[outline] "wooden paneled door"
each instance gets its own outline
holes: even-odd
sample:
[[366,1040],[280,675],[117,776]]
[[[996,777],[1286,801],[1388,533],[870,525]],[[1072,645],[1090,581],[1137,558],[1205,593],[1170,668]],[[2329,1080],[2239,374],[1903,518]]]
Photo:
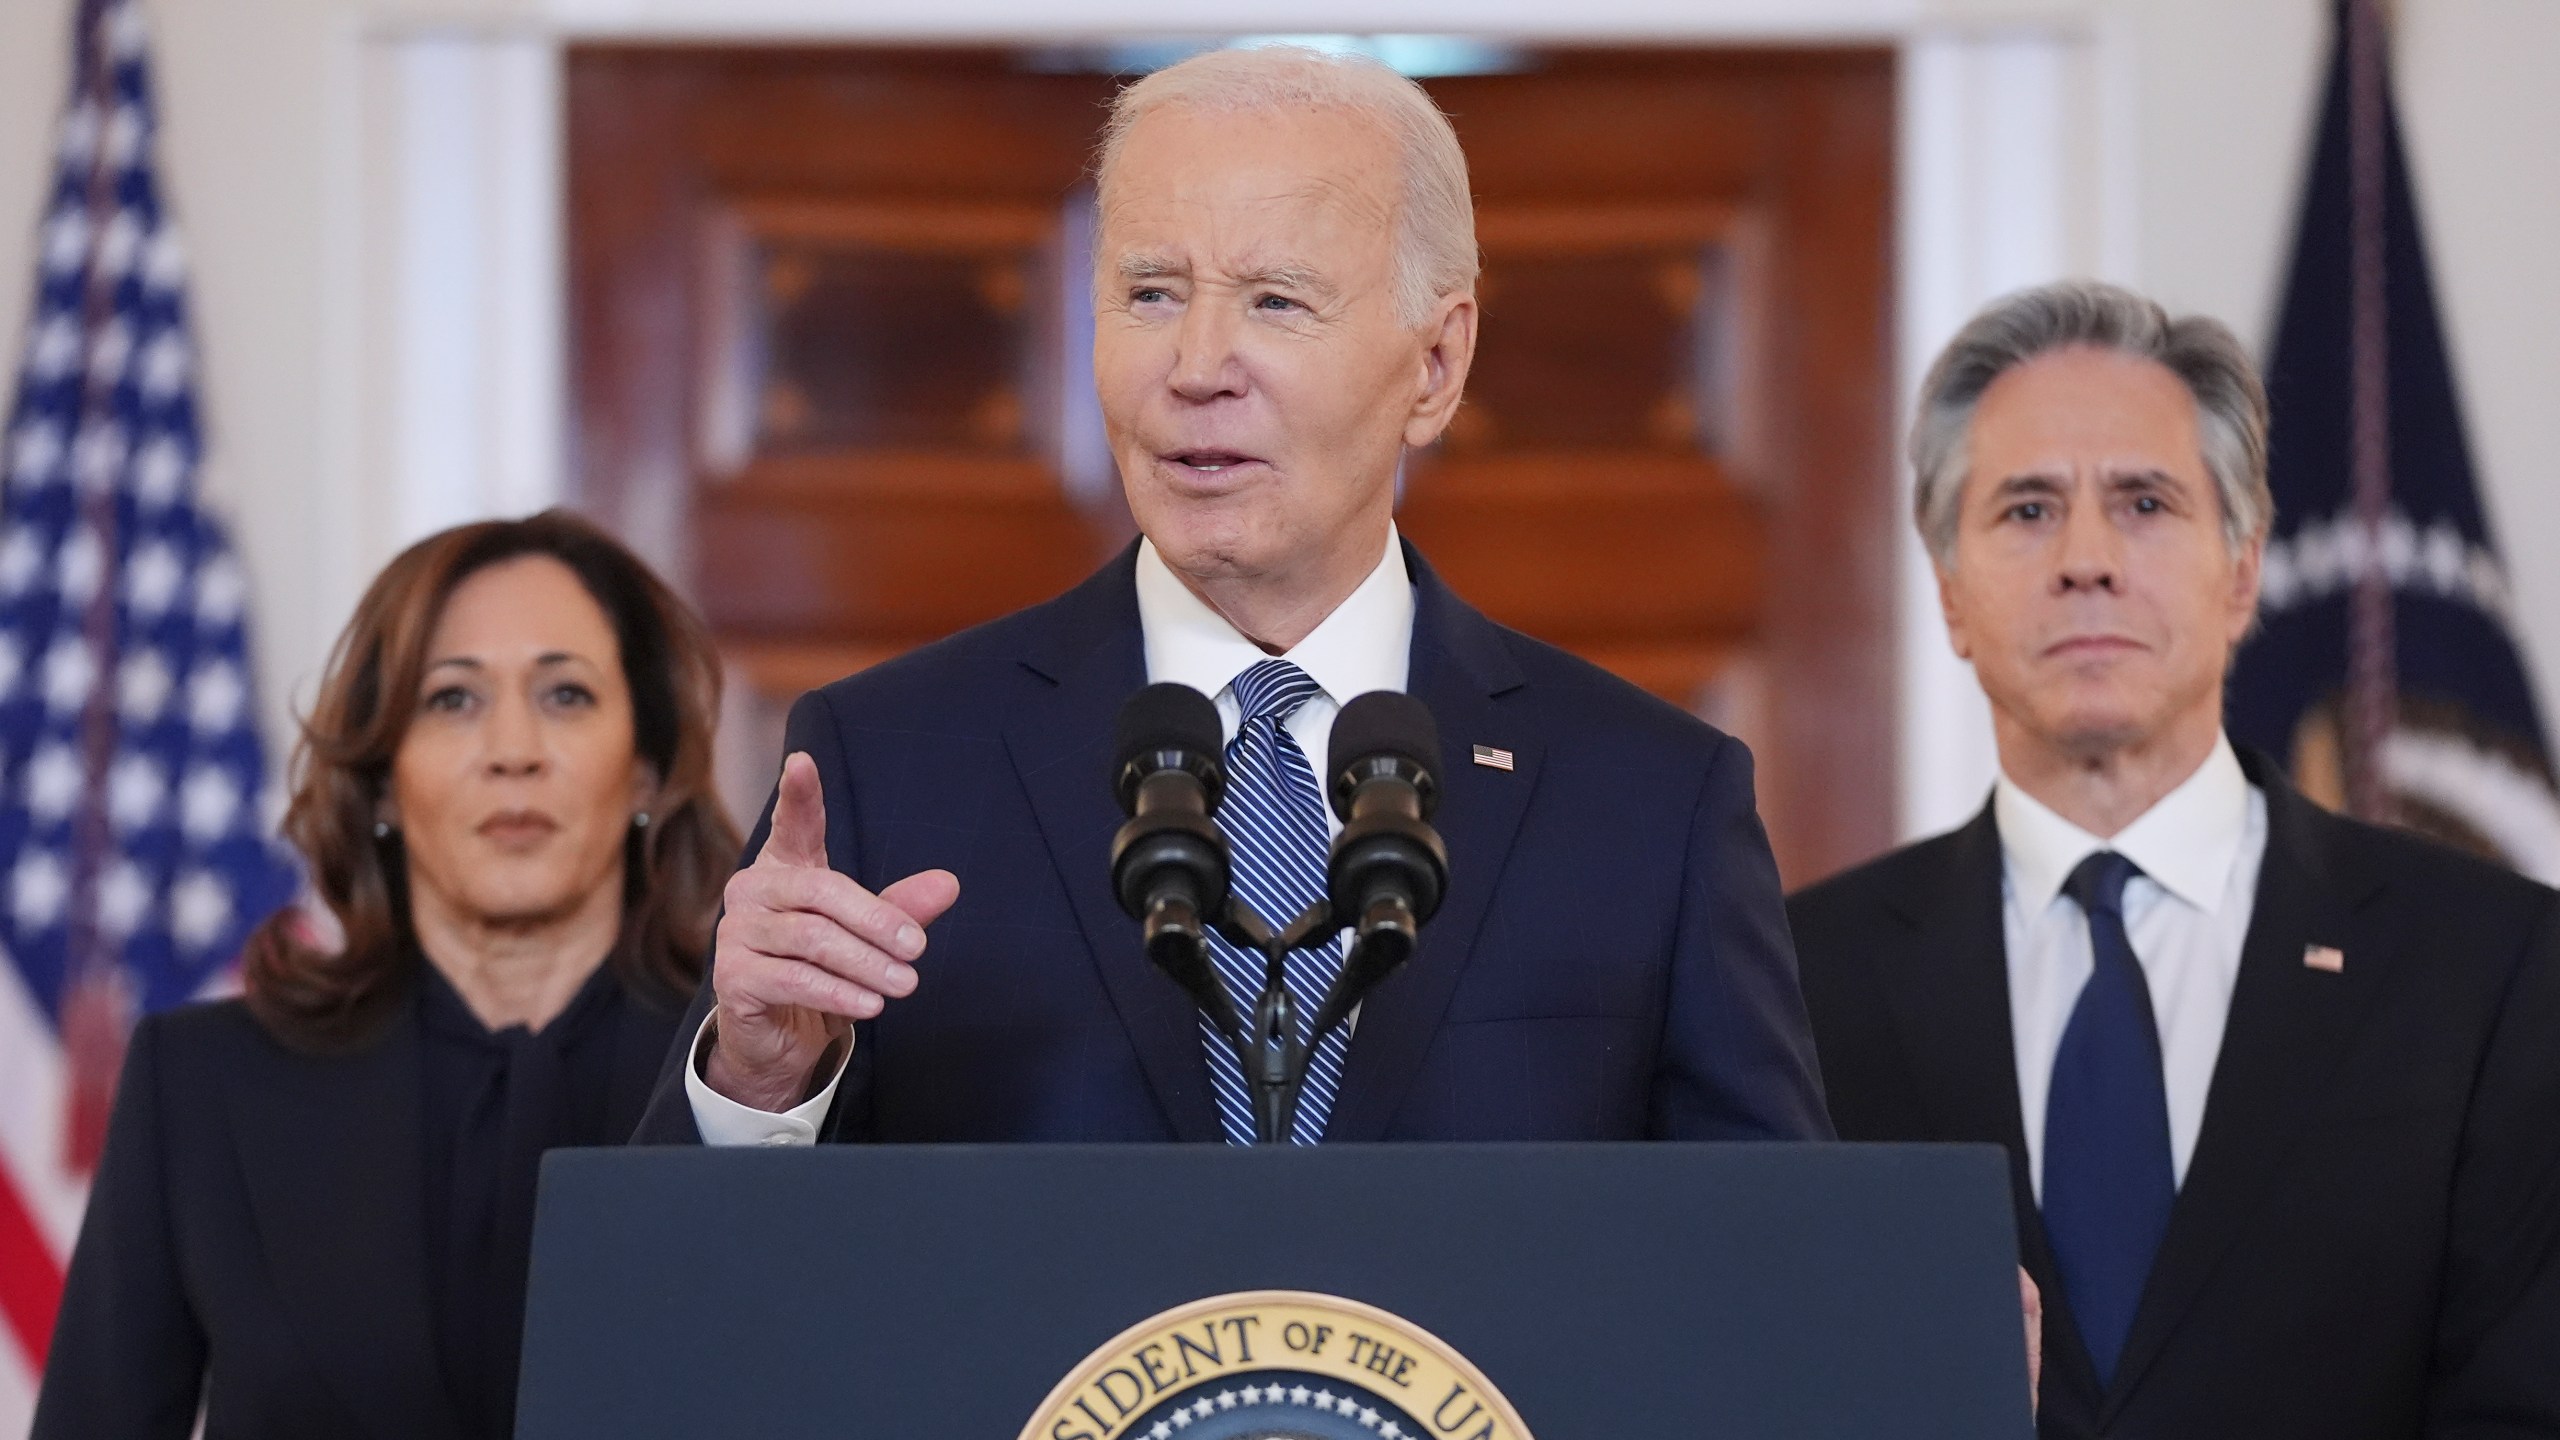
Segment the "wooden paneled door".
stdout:
[[[781,710],[802,689],[1066,588],[1129,535],[1090,393],[1088,149],[1116,80],[994,51],[594,46],[569,57],[569,172],[577,497],[677,576],[708,616],[732,665],[725,782],[752,803],[770,780]],[[1430,81],[1470,154],[1485,259],[1483,336],[1468,401],[1444,443],[1408,463],[1400,522],[1454,586],[1499,619],[1566,647],[1744,735],[1758,756],[1761,803],[1791,885],[1877,852],[1891,839],[1893,485],[1890,436],[1891,62],[1883,50],[1542,51],[1518,72]]]

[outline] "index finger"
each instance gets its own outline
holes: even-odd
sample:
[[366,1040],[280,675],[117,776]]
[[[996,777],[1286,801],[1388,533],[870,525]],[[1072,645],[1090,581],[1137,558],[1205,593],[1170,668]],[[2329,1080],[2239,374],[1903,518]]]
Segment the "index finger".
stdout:
[[797,867],[826,867],[826,819],[823,792],[813,759],[804,751],[787,754],[780,775],[766,840],[757,861]]

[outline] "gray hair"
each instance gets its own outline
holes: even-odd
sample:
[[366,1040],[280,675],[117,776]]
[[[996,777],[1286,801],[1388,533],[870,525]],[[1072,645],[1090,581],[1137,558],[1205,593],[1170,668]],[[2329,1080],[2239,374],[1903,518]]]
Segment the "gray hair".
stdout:
[[1436,299],[1473,288],[1480,264],[1466,160],[1451,123],[1419,85],[1372,58],[1287,45],[1211,50],[1154,73],[1121,90],[1112,104],[1096,167],[1097,188],[1106,204],[1112,175],[1132,128],[1146,114],[1170,104],[1215,111],[1246,112],[1291,108],[1344,110],[1374,120],[1396,141],[1403,159],[1393,295],[1399,320],[1410,327],[1424,324]]
[[2225,541],[2235,552],[2268,528],[2274,509],[2267,476],[2268,408],[2263,385],[2245,349],[2227,326],[2207,316],[2172,317],[2158,304],[2123,288],[2092,281],[2066,281],[2007,295],[1981,310],[1944,348],[1923,381],[1908,447],[1915,476],[1914,514],[1921,535],[1940,568],[1953,564],[1970,424],[1981,396],[2001,374],[2047,352],[2074,347],[2096,347],[2159,363],[2179,378],[2196,403],[2203,461],[2218,493]]

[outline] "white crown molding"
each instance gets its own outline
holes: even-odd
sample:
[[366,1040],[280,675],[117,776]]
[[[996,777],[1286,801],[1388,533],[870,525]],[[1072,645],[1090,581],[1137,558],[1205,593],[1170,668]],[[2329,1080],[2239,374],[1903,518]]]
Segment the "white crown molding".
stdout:
[[1293,33],[1452,33],[1538,42],[1890,43],[1920,35],[2022,28],[2086,33],[2103,9],[2097,0],[1602,0],[1565,7],[1534,0],[1234,0],[1211,7],[1198,0],[1065,0],[1028,8],[1019,0],[946,0],[931,7],[866,5],[842,0],[382,0],[367,9],[367,26],[382,35],[456,29],[547,34],[569,39],[687,39],[708,41],[1035,42],[1144,34]]

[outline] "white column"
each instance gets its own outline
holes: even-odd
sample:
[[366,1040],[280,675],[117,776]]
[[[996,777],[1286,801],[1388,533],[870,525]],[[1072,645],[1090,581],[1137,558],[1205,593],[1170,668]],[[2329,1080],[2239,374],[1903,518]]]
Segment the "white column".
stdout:
[[[2058,28],[1920,33],[1904,44],[1901,75],[1899,372],[1903,426],[1927,366],[1954,331],[1983,303],[2009,291],[2073,274],[2120,275],[2131,269],[2129,156],[2120,136],[2126,57],[2108,31]],[[1899,561],[1900,762],[1899,831],[1907,839],[1959,826],[1980,807],[1997,766],[1988,710],[1969,667],[1952,654],[1941,620],[1932,566],[1914,531],[1905,527]]]
[[371,349],[383,379],[367,393],[365,452],[376,501],[363,521],[374,561],[424,534],[471,519],[524,513],[554,503],[563,494],[565,392],[561,236],[563,196],[560,58],[556,41],[529,35],[432,33],[376,42],[368,61],[368,150],[384,164],[368,187]]

